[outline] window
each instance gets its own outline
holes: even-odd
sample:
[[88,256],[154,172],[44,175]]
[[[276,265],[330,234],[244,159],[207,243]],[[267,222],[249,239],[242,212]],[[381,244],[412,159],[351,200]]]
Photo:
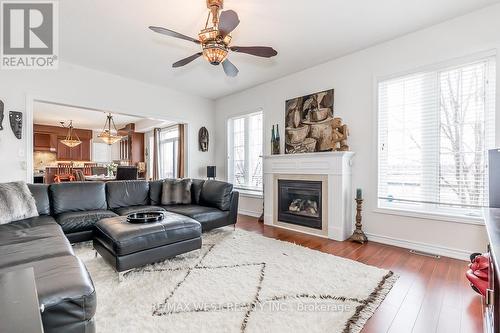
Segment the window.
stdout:
[[262,172],[262,145],[263,129],[262,131],[263,115],[262,111],[229,119],[228,124],[228,179],[234,184],[235,188],[261,194],[262,190],[263,177]]
[[172,178],[177,178],[178,172],[177,173],[178,163],[178,157],[179,135],[178,126],[173,126],[161,130],[159,138],[159,179]]
[[442,67],[436,70],[422,72],[382,81],[378,83],[378,110],[379,114],[378,133],[378,207],[455,215],[480,216],[480,208],[488,205],[487,149],[494,147],[495,73],[495,62],[493,57],[452,67]]
[[108,163],[112,161],[111,154],[112,154],[111,149],[111,148],[108,144],[92,140],[92,160],[93,162],[102,163]]

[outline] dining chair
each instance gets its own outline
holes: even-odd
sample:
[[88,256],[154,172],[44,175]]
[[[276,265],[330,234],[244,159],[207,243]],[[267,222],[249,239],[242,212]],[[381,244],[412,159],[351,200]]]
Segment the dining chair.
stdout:
[[79,169],[75,169],[77,170],[74,170],[75,180],[78,181],[85,181],[85,176],[83,171]]
[[118,166],[117,169],[116,176],[116,180],[137,180],[138,178],[138,168],[135,166]]
[[71,163],[58,163],[57,168],[57,172],[54,177],[54,182],[58,183],[66,181],[74,181],[75,179],[74,175],[73,174],[73,164]]
[[86,176],[92,175],[92,169],[93,167],[97,167],[97,163],[84,163],[83,174]]

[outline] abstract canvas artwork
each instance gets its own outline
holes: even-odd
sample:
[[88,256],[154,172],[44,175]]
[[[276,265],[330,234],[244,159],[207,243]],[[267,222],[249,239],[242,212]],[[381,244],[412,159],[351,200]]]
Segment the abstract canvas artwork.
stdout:
[[286,101],[285,136],[286,140],[285,147],[285,153],[289,154],[304,153],[340,150],[340,136],[342,129],[341,118],[334,118],[334,89],[296,98]]

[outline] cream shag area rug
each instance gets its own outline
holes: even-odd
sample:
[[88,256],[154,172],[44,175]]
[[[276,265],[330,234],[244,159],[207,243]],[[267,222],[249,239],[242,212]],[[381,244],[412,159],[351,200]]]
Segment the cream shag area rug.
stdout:
[[154,265],[150,265],[130,272],[119,283],[117,273],[99,256],[95,257],[90,243],[75,246],[75,252],[85,263],[94,281],[98,299],[96,325],[98,333],[154,332],[359,332],[389,291],[396,279],[392,272],[285,242],[268,238],[249,232],[224,228],[204,234],[202,249]]

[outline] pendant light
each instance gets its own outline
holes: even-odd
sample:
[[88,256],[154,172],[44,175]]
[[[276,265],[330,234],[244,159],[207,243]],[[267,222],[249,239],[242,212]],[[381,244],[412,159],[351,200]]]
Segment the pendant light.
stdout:
[[108,113],[106,121],[103,130],[98,136],[103,142],[109,145],[111,145],[121,140],[122,136],[118,135],[118,131],[115,124],[112,116],[111,113]]
[[[78,136],[76,132],[73,131],[73,127],[72,120],[70,120],[68,128],[68,132],[66,138],[60,141],[63,144],[71,148],[75,147],[81,144],[81,141]],[[64,122],[61,122],[61,124],[64,128]],[[74,133],[74,138],[73,136]]]

